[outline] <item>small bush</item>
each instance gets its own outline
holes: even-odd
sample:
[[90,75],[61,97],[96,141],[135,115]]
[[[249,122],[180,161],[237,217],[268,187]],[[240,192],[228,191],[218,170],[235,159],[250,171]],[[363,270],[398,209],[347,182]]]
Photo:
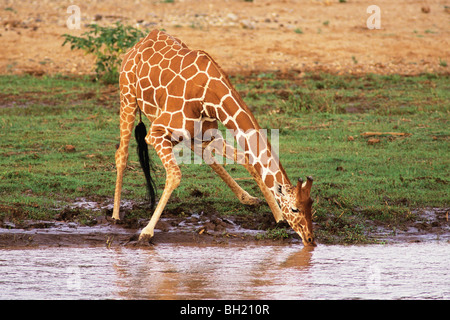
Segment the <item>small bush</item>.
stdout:
[[121,62],[120,56],[139,41],[147,32],[131,26],[126,26],[118,21],[111,27],[103,27],[96,24],[88,24],[89,31],[85,32],[79,37],[68,34],[63,34],[64,39],[63,46],[69,42],[71,46],[71,50],[78,49],[84,50],[87,54],[94,54],[96,57],[96,79],[101,80],[107,83],[116,83],[118,80],[119,70]]

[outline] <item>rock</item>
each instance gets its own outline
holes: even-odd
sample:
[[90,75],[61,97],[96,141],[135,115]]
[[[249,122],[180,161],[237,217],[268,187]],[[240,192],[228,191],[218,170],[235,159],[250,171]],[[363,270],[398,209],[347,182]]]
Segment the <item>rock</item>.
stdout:
[[214,231],[216,227],[216,225],[214,223],[210,222],[206,222],[203,227],[208,231]]
[[72,153],[76,151],[76,148],[72,145],[67,145],[64,147],[64,151],[70,153]]
[[162,220],[159,220],[156,225],[155,228],[155,229],[162,230],[160,231],[166,232],[170,230],[171,226],[170,224]]
[[0,226],[1,228],[10,229],[15,229],[16,227],[16,226],[13,222],[7,221],[5,221],[1,222],[0,220]]
[[253,22],[252,23],[249,19],[245,19],[240,21],[241,26],[246,29],[255,29],[255,26]]
[[428,6],[422,6],[421,9],[422,12],[425,13],[429,13],[430,11],[430,7]]
[[238,16],[235,14],[231,13],[230,12],[227,16],[228,19],[235,22],[238,21]]

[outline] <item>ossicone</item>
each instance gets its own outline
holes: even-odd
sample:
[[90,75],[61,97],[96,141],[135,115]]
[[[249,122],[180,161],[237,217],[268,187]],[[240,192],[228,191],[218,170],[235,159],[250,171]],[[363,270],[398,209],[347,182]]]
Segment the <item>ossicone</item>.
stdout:
[[302,178],[299,178],[296,186],[297,194],[302,198],[309,198],[313,180],[312,176],[308,176],[306,182],[304,182]]

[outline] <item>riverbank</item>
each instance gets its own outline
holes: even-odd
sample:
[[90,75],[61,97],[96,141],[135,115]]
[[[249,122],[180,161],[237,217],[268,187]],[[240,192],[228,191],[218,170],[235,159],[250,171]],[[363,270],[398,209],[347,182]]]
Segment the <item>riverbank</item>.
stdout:
[[[99,216],[87,226],[76,222],[59,221],[27,220],[17,224],[7,221],[2,221],[0,225],[0,248],[47,247],[91,247],[100,246],[109,248],[114,247],[143,247],[161,244],[184,245],[239,244],[284,245],[295,244],[302,246],[301,239],[292,231],[287,230],[279,231],[261,229],[263,224],[271,224],[269,220],[263,221],[254,217],[219,217],[203,213],[183,217],[166,213],[156,226],[155,235],[150,244],[137,243],[137,239],[140,231],[147,223],[146,219],[133,220],[126,219],[121,222],[115,222],[108,216]],[[417,219],[413,222],[391,229],[379,225],[369,234],[367,242],[385,244],[416,242],[439,241],[450,242],[450,227],[448,221],[448,209],[429,208],[417,211]]]

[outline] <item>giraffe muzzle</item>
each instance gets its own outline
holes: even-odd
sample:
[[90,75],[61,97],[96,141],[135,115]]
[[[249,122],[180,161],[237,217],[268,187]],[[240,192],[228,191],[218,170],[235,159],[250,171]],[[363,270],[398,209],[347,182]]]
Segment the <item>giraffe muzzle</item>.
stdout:
[[317,243],[316,245],[314,237],[312,234],[306,233],[302,233],[304,234],[301,234],[302,241],[305,247],[306,246],[317,246]]

